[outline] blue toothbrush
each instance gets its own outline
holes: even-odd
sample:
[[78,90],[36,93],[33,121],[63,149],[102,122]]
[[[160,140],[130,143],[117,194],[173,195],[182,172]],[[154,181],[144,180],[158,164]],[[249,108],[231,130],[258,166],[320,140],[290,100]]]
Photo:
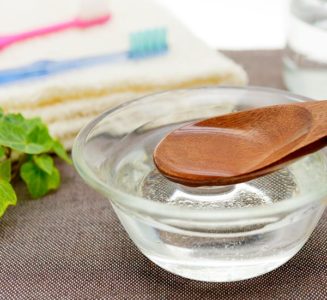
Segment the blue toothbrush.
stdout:
[[9,69],[0,71],[0,85],[26,80],[33,78],[37,78],[65,72],[70,70],[111,63],[115,63],[128,60],[133,60],[144,59],[164,54],[168,51],[167,36],[165,29],[155,29],[151,30],[146,30],[141,32],[131,33],[129,37],[129,50],[122,52],[104,55],[82,58],[58,61],[46,60],[40,61],[18,68]]

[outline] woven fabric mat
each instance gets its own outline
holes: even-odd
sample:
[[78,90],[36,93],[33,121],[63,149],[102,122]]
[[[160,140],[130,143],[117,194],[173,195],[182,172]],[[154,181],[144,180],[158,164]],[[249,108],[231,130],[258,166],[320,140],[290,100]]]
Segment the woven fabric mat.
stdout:
[[[171,299],[175,300],[206,299],[327,299],[327,213],[325,213],[314,233],[303,249],[285,265],[272,272],[254,279],[239,282],[222,284],[197,282],[179,277],[162,270],[147,259],[138,251],[121,226],[108,201],[85,185],[71,166],[60,165],[63,182],[61,189],[57,192],[37,201],[26,200],[11,208],[0,222],[0,299],[130,299]],[[246,52],[227,52],[230,56],[243,65],[250,75],[252,85],[262,85],[283,88],[281,77],[281,53],[277,51],[248,51]],[[20,197],[26,199],[26,191],[18,185]]]

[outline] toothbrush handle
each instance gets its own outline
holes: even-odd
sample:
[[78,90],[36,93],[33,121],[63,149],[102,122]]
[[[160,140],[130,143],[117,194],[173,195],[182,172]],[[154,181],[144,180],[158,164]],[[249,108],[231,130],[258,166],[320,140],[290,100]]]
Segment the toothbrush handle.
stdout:
[[60,61],[53,61],[49,60],[39,61],[21,68],[5,70],[0,71],[0,85],[3,84],[15,82],[23,80],[28,79],[36,78],[48,75],[86,67],[99,65],[107,63],[117,62],[121,61],[128,60],[128,52],[122,52],[118,53],[93,57]]
[[73,20],[56,24],[41,28],[8,36],[0,37],[0,50],[15,43],[32,38],[47,35],[53,33],[63,31],[72,28],[85,28],[102,24],[106,22],[110,19],[110,15],[109,14],[99,17],[95,18],[87,20],[88,19],[83,19],[77,18]]
[[40,61],[30,65],[20,68],[5,70],[0,71],[0,84],[5,84],[7,83],[19,81],[23,79],[30,78],[39,77],[45,75],[46,75],[47,66],[52,63],[50,62],[52,61]]
[[91,57],[74,59],[61,61],[50,61],[46,66],[46,70],[48,74],[53,74],[69,70],[77,69],[81,69],[86,67],[90,67],[99,65],[123,61],[128,59],[128,52],[122,52],[120,53],[116,53],[110,54]]

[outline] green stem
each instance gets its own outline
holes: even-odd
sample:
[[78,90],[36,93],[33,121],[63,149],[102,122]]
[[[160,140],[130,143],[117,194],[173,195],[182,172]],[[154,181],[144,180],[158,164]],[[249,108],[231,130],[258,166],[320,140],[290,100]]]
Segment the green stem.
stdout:
[[18,175],[21,167],[26,160],[27,159],[27,155],[25,154],[21,154],[19,157],[18,162],[17,160],[14,164],[13,162],[12,169],[12,173],[11,180],[14,180]]
[[5,148],[6,154],[6,158],[9,159],[11,158],[12,151],[11,148],[7,147]]

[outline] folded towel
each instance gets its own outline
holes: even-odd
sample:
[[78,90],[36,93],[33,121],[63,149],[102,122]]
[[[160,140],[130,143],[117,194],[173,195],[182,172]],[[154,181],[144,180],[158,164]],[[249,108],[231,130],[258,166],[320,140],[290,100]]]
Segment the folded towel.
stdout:
[[[105,25],[84,30],[72,30],[35,39],[14,45],[0,52],[0,70],[22,66],[35,61],[48,59],[59,60],[109,53],[128,49],[128,35],[132,32],[153,28],[163,27],[167,29],[168,35],[169,51],[166,55],[137,61],[130,61],[87,68],[38,79],[0,86],[0,106],[7,112],[20,112],[27,116],[40,116],[49,126],[51,133],[60,139],[69,150],[75,136],[82,126],[98,114],[115,105],[151,92],[170,89],[222,84],[243,85],[247,83],[247,76],[243,69],[220,53],[208,47],[193,35],[165,9],[152,0],[107,0],[113,17],[111,21]],[[0,35],[14,31],[21,31],[72,18],[76,12],[78,1],[52,0],[31,0],[27,1],[15,0],[2,0],[0,4]]]

